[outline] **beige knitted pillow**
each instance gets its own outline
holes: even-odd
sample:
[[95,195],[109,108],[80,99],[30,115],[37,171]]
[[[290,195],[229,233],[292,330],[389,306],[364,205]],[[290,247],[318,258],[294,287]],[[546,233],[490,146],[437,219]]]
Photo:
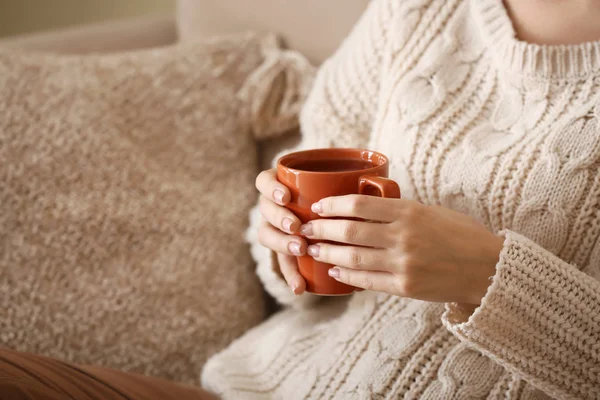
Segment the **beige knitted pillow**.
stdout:
[[205,359],[264,318],[263,294],[243,238],[248,212],[256,200],[253,182],[258,169],[254,137],[275,135],[295,126],[297,112],[309,86],[312,69],[300,56],[278,50],[273,36],[248,34],[126,54],[79,56],[46,55],[0,50],[0,311],[0,345],[83,363],[92,363],[196,384]]

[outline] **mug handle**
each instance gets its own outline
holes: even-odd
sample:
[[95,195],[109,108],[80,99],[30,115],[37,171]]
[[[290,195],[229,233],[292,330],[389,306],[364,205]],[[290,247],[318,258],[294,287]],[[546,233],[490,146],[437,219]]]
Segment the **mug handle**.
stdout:
[[394,180],[376,175],[362,175],[359,180],[359,194],[390,198],[400,198],[401,194],[399,186]]

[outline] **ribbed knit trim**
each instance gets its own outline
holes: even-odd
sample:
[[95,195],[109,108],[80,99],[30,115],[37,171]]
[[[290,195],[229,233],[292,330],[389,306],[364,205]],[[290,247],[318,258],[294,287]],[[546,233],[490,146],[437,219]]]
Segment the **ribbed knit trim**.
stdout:
[[500,68],[515,73],[546,79],[580,79],[600,72],[600,41],[590,42],[574,45],[540,45],[527,43],[517,39],[515,31],[502,0],[471,0],[473,15],[482,33],[484,39]]

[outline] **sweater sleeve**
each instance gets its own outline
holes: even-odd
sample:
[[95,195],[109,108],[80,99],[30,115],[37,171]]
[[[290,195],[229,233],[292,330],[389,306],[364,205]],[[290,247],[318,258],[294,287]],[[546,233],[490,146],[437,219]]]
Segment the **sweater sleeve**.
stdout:
[[559,398],[580,399],[600,398],[600,282],[591,275],[599,276],[600,265],[590,265],[586,274],[523,236],[510,231],[504,231],[505,243],[491,284],[479,307],[472,313],[457,304],[447,304],[443,320],[446,327],[455,335],[549,395]]
[[[301,113],[300,122],[302,137],[298,147],[285,151],[329,147],[355,147],[366,146],[376,110],[384,56],[388,40],[388,30],[394,15],[389,9],[390,0],[373,0],[336,53],[324,63],[319,70],[311,91]],[[258,208],[251,211],[251,225],[247,235],[253,256],[257,263],[257,273],[267,291],[271,295],[282,305],[302,308],[314,305],[320,297],[307,294],[295,296],[280,275],[274,254],[259,244],[256,235],[260,219]]]

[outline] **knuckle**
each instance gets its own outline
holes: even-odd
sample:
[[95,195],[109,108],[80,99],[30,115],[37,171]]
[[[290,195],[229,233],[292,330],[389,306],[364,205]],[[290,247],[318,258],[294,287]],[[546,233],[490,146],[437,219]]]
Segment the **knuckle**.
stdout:
[[416,246],[416,242],[415,237],[407,232],[403,232],[398,235],[398,240],[397,238],[399,249],[404,255],[409,254],[414,252]]
[[260,190],[259,185],[260,187],[261,175],[263,173],[259,173],[255,179],[255,183],[254,181],[255,187],[256,189]]
[[400,250],[406,255],[409,253],[411,253],[413,249],[413,244],[411,239],[409,238],[403,238],[401,242],[400,243]]
[[362,256],[359,251],[355,250],[351,250],[348,255],[350,265],[355,268],[357,268],[361,266],[363,261]]
[[262,216],[263,214],[264,218],[268,212],[268,205],[269,207],[268,201],[269,200],[265,198],[266,197],[261,195],[259,199],[259,210]]
[[260,244],[266,247],[267,247],[268,239],[268,230],[264,225],[260,227],[258,231],[258,240]]
[[266,218],[264,218],[266,217],[262,215],[261,214],[260,219],[258,226],[258,230],[260,231],[260,229],[264,227],[268,227],[270,224]]
[[353,222],[347,222],[343,225],[342,232],[342,237],[346,242],[350,242],[354,241],[357,237],[359,233],[357,224]]
[[293,266],[290,262],[289,258],[283,253],[277,253],[277,259],[280,271],[284,274],[284,276],[287,280],[289,273],[293,268]]
[[396,243],[398,243],[401,236],[400,232],[401,232],[395,222],[388,224],[381,224],[382,241],[384,245],[391,247],[395,247]]
[[403,232],[403,225],[401,220],[396,220],[386,225],[388,233],[398,236]]
[[281,222],[285,218],[289,218],[293,220],[291,221],[295,220],[289,214],[287,210],[283,207],[278,205],[274,208],[274,217],[275,217],[277,221]]
[[412,204],[404,209],[404,216],[405,222],[411,225],[418,222],[421,218],[423,212],[422,207],[419,206],[415,204]]
[[349,200],[350,200],[350,210],[353,214],[360,213],[360,212],[364,207],[367,201],[366,196],[362,195],[352,195]]
[[255,184],[256,188],[260,190],[260,187],[265,179],[268,172],[269,171],[261,171],[257,176],[255,180]]
[[324,213],[328,214],[332,214],[335,212],[335,208],[334,201],[331,200],[333,199],[327,198],[322,200],[321,200]]
[[324,233],[323,220],[311,220],[310,223],[312,229],[312,233],[311,237],[318,238],[323,238]]
[[328,244],[323,243],[319,243],[319,253],[318,257],[316,257],[317,260],[321,262],[333,264],[337,264],[332,259],[330,249]]
[[413,296],[415,292],[414,285],[413,281],[409,279],[405,278],[401,279],[397,279],[396,282],[396,289],[395,287],[397,293],[404,297],[409,297]]
[[412,256],[408,255],[404,255],[401,259],[400,261],[400,265],[401,269],[405,275],[411,275],[414,271],[416,267],[416,260],[414,260]]
[[393,257],[391,257],[389,253],[385,254],[380,254],[373,258],[373,260],[369,260],[369,263],[373,264],[377,269],[384,271],[394,271],[397,265]]
[[373,281],[368,275],[369,274],[365,274],[361,277],[360,281],[361,281],[359,286],[362,287],[367,290],[373,290],[374,286]]

